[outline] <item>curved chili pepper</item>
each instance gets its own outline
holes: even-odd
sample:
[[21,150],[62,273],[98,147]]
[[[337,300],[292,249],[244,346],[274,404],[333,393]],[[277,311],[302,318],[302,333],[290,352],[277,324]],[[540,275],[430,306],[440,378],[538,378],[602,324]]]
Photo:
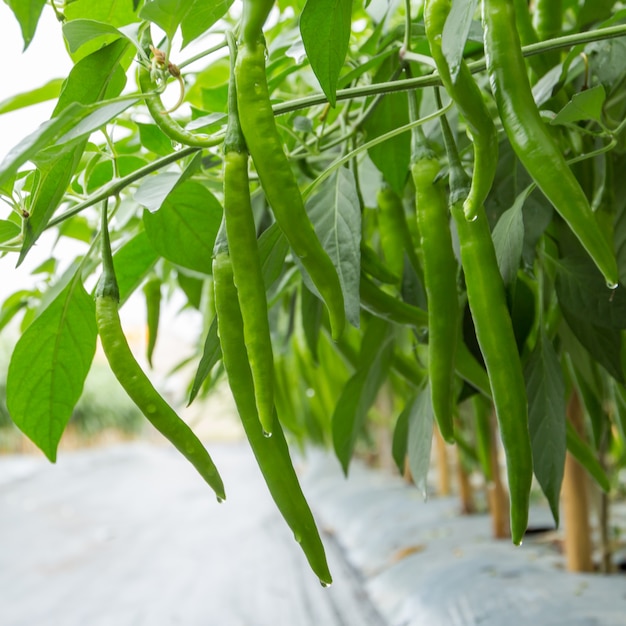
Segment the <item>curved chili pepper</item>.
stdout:
[[428,39],[432,55],[447,93],[454,102],[466,120],[469,134],[474,146],[474,164],[471,186],[463,207],[467,219],[471,220],[476,218],[491,188],[495,176],[498,156],[498,144],[495,126],[484,102],[481,92],[465,62],[461,61],[457,77],[453,78],[442,48],[443,29],[451,8],[451,0],[427,0],[424,9],[424,20]]
[[617,265],[612,246],[604,237],[583,190],[567,164],[557,143],[542,120],[534,100],[521,51],[521,46],[515,23],[515,6],[510,0],[483,0],[484,38],[488,72],[492,89],[501,120],[509,140],[516,154],[537,185],[568,225],[604,276],[608,286],[615,288],[619,280]]
[[[254,382],[255,396],[259,417],[265,433],[270,434],[273,422],[274,406],[274,364],[265,287],[257,241],[256,228],[250,198],[248,175],[248,153],[240,127],[234,73],[230,75],[228,102],[228,123],[224,144],[224,166],[223,173],[224,195],[224,219],[238,298],[243,318],[245,343]],[[234,67],[236,52],[233,36],[229,32],[228,39],[231,50],[231,66]]]
[[277,223],[285,235],[293,251],[311,278],[328,309],[333,338],[339,338],[345,325],[345,312],[343,292],[336,268],[321,244],[306,211],[299,187],[284,151],[271,106],[265,69],[265,45],[260,42],[255,44],[244,43],[238,51],[235,72],[238,106],[241,128],[252,159]]
[[504,287],[497,263],[495,251],[485,212],[482,208],[473,222],[465,219],[462,207],[469,186],[469,182],[460,162],[447,120],[442,116],[441,122],[450,168],[450,210],[457,229],[468,300],[474,323],[477,339],[485,362],[506,458],[507,472],[510,494],[510,520],[512,540],[516,544],[520,544],[527,527],[529,499],[533,473],[532,456],[528,422],[528,404],[523,373],[511,320],[507,306]]
[[103,272],[96,290],[96,320],[101,343],[107,359],[113,373],[129,396],[152,425],[176,447],[192,464],[204,479],[213,489],[220,500],[225,499],[224,485],[208,452],[189,426],[183,421],[155,389],[133,356],[123,331],[118,313],[119,291],[115,275],[108,231],[106,201],[102,211],[102,227],[101,231]]
[[241,313],[237,291],[233,278],[233,269],[228,251],[218,244],[213,263],[214,290],[220,340],[222,345],[223,361],[231,389],[246,435],[273,499],[285,520],[292,530],[312,569],[325,586],[332,582],[323,546],[312,514],[302,491],[289,454],[289,450],[278,420],[274,421],[271,438],[264,436],[255,404],[254,384],[247,356],[244,335],[244,322]]

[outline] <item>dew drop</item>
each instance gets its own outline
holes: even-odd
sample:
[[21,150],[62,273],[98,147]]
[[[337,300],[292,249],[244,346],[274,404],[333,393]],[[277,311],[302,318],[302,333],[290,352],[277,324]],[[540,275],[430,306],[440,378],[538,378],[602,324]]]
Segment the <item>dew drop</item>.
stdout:
[[323,588],[329,588],[332,584],[332,583],[321,580],[320,579],[320,583]]
[[294,533],[294,538],[296,542],[300,544],[302,541],[302,537],[298,533]]
[[270,438],[272,435],[272,433],[267,431],[263,430],[263,436],[266,438]]
[[478,218],[478,215],[472,215],[474,216],[469,216],[467,217],[467,221],[471,223],[471,222],[475,222]]
[[180,150],[182,148],[182,144],[174,140],[172,140],[171,143],[173,150],[176,151]]
[[218,496],[217,497],[217,503],[220,504],[224,503],[225,500],[222,497]]
[[619,283],[615,283],[610,281],[607,281],[606,284],[607,288],[608,288],[611,290],[616,290],[619,285]]

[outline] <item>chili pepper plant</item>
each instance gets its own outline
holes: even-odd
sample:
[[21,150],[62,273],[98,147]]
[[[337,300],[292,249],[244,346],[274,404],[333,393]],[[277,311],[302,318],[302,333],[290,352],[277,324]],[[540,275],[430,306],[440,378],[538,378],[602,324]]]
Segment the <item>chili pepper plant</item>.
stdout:
[[[319,580],[331,583],[322,541],[298,482],[286,441],[329,447],[347,475],[354,455],[368,450],[391,458],[425,492],[434,429],[458,449],[465,510],[473,508],[467,473],[481,474],[509,505],[499,531],[518,545],[526,533],[533,484],[559,525],[562,485],[569,509],[586,518],[587,510],[570,502],[585,480],[602,494],[603,512],[623,488],[618,476],[626,461],[626,383],[623,341],[626,324],[626,90],[626,9],[619,3],[590,0],[223,0],[219,2],[154,0],[40,0],[27,3],[9,2],[28,49],[43,11],[55,13],[73,67],[66,77],[0,101],[0,115],[49,100],[51,118],[13,147],[0,164],[0,253],[4,276],[37,253],[39,237],[51,230],[57,243],[38,267],[39,286],[15,291],[0,307],[0,329],[19,328],[6,379],[7,408],[13,421],[52,462],[94,357],[99,334],[112,371],[145,416],[195,466],[220,499],[228,498],[228,476],[220,476],[203,444],[155,388],[126,341],[117,311],[132,297],[145,304],[148,332],[145,361],[155,361],[161,308],[181,296],[200,323],[184,401],[192,403],[222,382],[230,385],[244,429],[270,492]],[[83,251],[69,263],[59,264],[68,238]],[[383,428],[393,442],[383,450],[374,435]],[[605,531],[601,553],[605,555],[612,540]],[[500,481],[499,449],[506,469]]]

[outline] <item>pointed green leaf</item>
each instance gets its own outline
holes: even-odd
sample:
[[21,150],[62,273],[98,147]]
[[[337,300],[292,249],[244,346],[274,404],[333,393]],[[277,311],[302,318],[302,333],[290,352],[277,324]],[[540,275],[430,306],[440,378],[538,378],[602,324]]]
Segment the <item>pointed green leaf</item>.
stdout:
[[610,482],[595,453],[592,449],[579,435],[569,421],[566,423],[566,433],[567,449],[573,456],[606,493],[610,492]]
[[522,207],[532,187],[528,187],[522,193],[517,196],[513,205],[501,215],[492,233],[499,268],[505,285],[509,285],[513,283],[517,275],[521,260],[524,242],[524,225]]
[[422,492],[423,498],[427,499],[427,476],[430,465],[430,461],[433,433],[434,416],[431,401],[431,394],[428,384],[412,403],[408,419],[408,431],[407,450],[409,465],[415,486]]
[[574,316],[586,322],[608,329],[621,329],[626,328],[626,289],[620,288],[612,290],[607,287],[604,278],[593,262],[587,257],[565,257],[558,260],[555,284],[556,292],[561,306]]
[[72,0],[72,2],[67,2],[64,11],[66,17],[68,21],[73,21],[79,19],[87,19],[105,23],[115,27],[119,27],[137,21],[136,8],[136,2],[131,3],[131,0],[98,0],[94,2],[93,0]]
[[603,118],[603,109],[606,98],[605,88],[601,85],[597,85],[589,89],[576,93],[572,98],[557,114],[551,121],[552,125],[565,124],[573,124],[579,121],[593,120],[601,122]]
[[[85,57],[75,65],[65,82],[52,116],[57,116],[76,103],[86,105],[92,104],[102,100],[105,96],[112,97],[118,96],[124,86],[125,73],[120,67],[120,62],[127,50],[128,42],[124,40],[118,40]],[[85,139],[69,152],[62,153],[54,162],[48,161],[42,169],[36,188],[33,192],[30,204],[30,218],[26,221],[24,243],[18,261],[19,265],[45,228],[65,194],[68,186],[84,151]]]
[[46,4],[46,0],[5,0],[5,2],[11,9],[20,25],[21,30],[24,43],[24,50],[26,50],[33,39],[43,8]]
[[393,352],[393,342],[391,341],[389,324],[377,318],[371,318],[363,338],[358,368],[354,375],[348,380],[338,401],[332,416],[332,429],[333,443],[336,455],[342,465],[343,471],[347,474],[356,441],[366,420],[367,414],[376,397],[381,384],[387,375]]
[[555,523],[559,524],[559,498],[564,469],[566,446],[566,425],[565,388],[559,360],[550,341],[542,330],[538,335],[537,343],[526,365],[525,372],[527,393],[529,404],[529,427],[532,447],[534,472],[549,503]]
[[443,53],[447,61],[453,81],[455,81],[463,59],[463,52],[470,30],[477,3],[477,0],[452,0],[451,4],[451,8],[445,23],[443,31],[441,44]]
[[317,297],[313,295],[306,285],[302,285],[300,302],[302,326],[306,343],[311,355],[313,361],[317,366],[318,362],[318,345],[319,335],[322,327],[323,313],[323,305],[321,300]]
[[11,221],[7,220],[0,220],[0,243],[4,243],[20,235],[21,230],[19,226],[15,223]]
[[194,379],[190,393],[188,404],[189,405],[194,401],[201,387],[213,368],[222,357],[220,341],[218,336],[217,317],[215,316],[212,321],[205,340],[202,356],[196,373]]
[[206,2],[206,0],[193,0],[191,7],[182,19],[181,26],[183,37],[183,47],[199,37],[207,31],[221,18],[225,15],[232,4],[234,0],[212,0],[212,2]]
[[338,78],[345,61],[350,39],[351,27],[352,0],[308,0],[302,12],[300,22],[300,29],[304,46],[313,71],[318,79],[324,93],[333,107],[336,103],[336,92]]
[[[346,315],[349,322],[358,327],[360,306],[359,289],[360,263],[361,215],[354,175],[350,170],[343,167],[321,184],[316,193],[307,200],[306,209],[323,246],[337,269],[344,295]],[[316,293],[311,281],[307,280],[307,285]]]
[[57,447],[66,425],[79,398],[95,352],[97,331],[95,319],[95,305],[93,299],[87,294],[79,281],[71,281],[24,332],[17,344],[12,356],[7,377],[7,405],[13,421],[46,455],[53,463],[56,459]]
[[[371,159],[386,181],[397,193],[402,194],[404,189],[408,174],[411,156],[410,133],[403,133],[397,136],[369,149],[368,153]],[[369,140],[373,139],[409,122],[408,105],[408,99],[404,93],[392,93],[384,96],[377,105],[363,126]],[[385,61],[375,78],[377,82],[389,80],[394,68],[398,67],[398,60],[395,55]]]
[[0,102],[0,114],[6,113],[33,105],[48,101],[55,98],[59,95],[63,83],[63,79],[53,79],[40,87],[11,96]]
[[153,0],[142,8],[139,15],[143,19],[151,21],[160,27],[171,41],[177,29],[192,6],[194,0]]
[[262,233],[258,240],[259,254],[261,258],[263,277],[266,290],[269,290],[281,274],[284,268],[285,258],[289,250],[289,245],[284,235],[278,225],[274,222],[269,228]]
[[150,243],[145,231],[141,231],[117,250],[114,256],[114,264],[120,295],[120,302],[122,305],[139,285],[158,260],[158,255]]
[[575,316],[567,309],[563,307],[562,312],[567,325],[579,342],[597,362],[605,368],[609,374],[619,382],[626,383],[622,363],[622,335],[620,330],[600,327]]
[[145,210],[143,216],[146,232],[153,247],[161,255],[177,265],[206,274],[211,274],[213,245],[221,222],[222,208],[215,196],[202,185],[193,181],[187,181],[173,190],[157,212],[153,213]]
[[408,437],[409,419],[416,397],[411,397],[398,417],[394,429],[392,444],[392,456],[400,474],[404,474],[405,470],[405,463],[408,445]]
[[110,24],[88,19],[77,19],[65,23],[63,26],[63,33],[68,45],[70,52],[74,53],[85,44],[94,39],[102,37],[106,37],[108,43],[125,36],[119,30]]

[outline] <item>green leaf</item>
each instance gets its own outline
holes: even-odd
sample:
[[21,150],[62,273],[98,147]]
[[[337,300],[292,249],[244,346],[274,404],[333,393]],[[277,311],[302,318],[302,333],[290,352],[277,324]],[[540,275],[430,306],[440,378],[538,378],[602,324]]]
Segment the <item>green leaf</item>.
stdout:
[[407,451],[409,465],[415,486],[422,492],[423,498],[427,499],[427,476],[430,465],[430,461],[433,433],[434,416],[431,401],[431,396],[429,384],[419,394],[411,406],[408,421],[408,428]]
[[79,398],[95,352],[97,333],[94,302],[78,281],[71,281],[27,329],[18,341],[12,356],[7,377],[7,405],[13,421],[46,455],[51,461],[55,463],[58,444],[75,405]]
[[202,355],[191,389],[188,404],[189,406],[196,397],[201,387],[213,368],[222,357],[220,341],[218,336],[217,317],[214,316],[208,331],[205,341]]
[[[346,316],[349,322],[357,328],[359,324],[360,302],[359,293],[361,216],[355,180],[351,170],[342,167],[319,187],[316,193],[307,200],[306,209],[323,246],[337,269],[344,295]],[[318,293],[307,276],[306,283],[313,292]]]
[[177,29],[187,14],[194,3],[194,0],[153,0],[142,8],[139,14],[142,19],[148,20],[159,26],[166,34],[169,40],[172,40]]
[[40,87],[11,96],[0,102],[0,114],[6,113],[33,105],[48,101],[55,98],[59,95],[63,83],[63,79],[53,79]]
[[336,93],[338,78],[345,61],[350,39],[351,25],[352,0],[308,0],[301,15],[300,24],[300,29],[304,46],[313,71],[318,79],[324,93],[333,107],[336,103]]
[[587,256],[563,257],[558,260],[555,287],[559,302],[563,309],[567,309],[570,315],[597,326],[609,329],[621,329],[626,328],[626,289],[620,288],[612,290],[607,287],[604,278],[593,262]]
[[[57,116],[76,103],[86,105],[95,103],[107,96],[112,97],[118,96],[124,86],[125,73],[120,67],[120,62],[127,50],[127,41],[119,40],[85,57],[74,66],[65,82],[52,116]],[[86,139],[68,152],[61,154],[55,161],[49,162],[40,168],[41,174],[31,198],[30,207],[30,218],[26,221],[24,243],[18,261],[19,265],[45,228],[65,194],[67,188],[84,152]]]
[[152,359],[158,334],[161,308],[161,301],[162,297],[161,288],[161,279],[154,277],[147,281],[143,288],[146,305],[147,334],[146,359],[151,368],[153,366]]
[[557,114],[551,121],[552,125],[567,124],[573,124],[579,121],[593,120],[598,122],[602,122],[603,113],[603,109],[606,99],[605,88],[601,85],[598,85],[581,92],[576,93],[572,98]]
[[205,281],[196,277],[195,275],[188,275],[180,268],[176,273],[176,280],[187,299],[187,304],[200,312],[203,302],[203,294],[205,290]]
[[533,456],[534,472],[549,503],[555,523],[559,525],[559,498],[564,468],[566,449],[566,425],[565,386],[559,360],[549,339],[541,329],[535,347],[525,367],[526,386],[529,405],[529,426]]
[[576,338],[595,360],[606,369],[608,373],[619,382],[625,382],[621,356],[622,348],[622,333],[617,329],[605,328],[593,324],[572,314],[567,308],[563,307],[562,312],[567,325]]
[[43,8],[46,4],[46,0],[5,0],[5,2],[11,9],[20,25],[22,35],[24,42],[24,46],[23,50],[26,50],[30,44],[34,36]]
[[451,8],[445,23],[442,35],[442,50],[448,64],[453,81],[455,81],[462,62],[464,49],[470,30],[477,3],[477,0],[452,0],[451,4]]
[[154,124],[146,124],[138,123],[139,133],[141,143],[146,149],[159,155],[164,156],[173,152],[172,140],[159,128]]
[[20,235],[21,230],[19,226],[15,223],[11,221],[7,220],[0,220],[0,243],[6,242]]
[[85,19],[77,19],[65,23],[63,26],[63,33],[71,53],[76,52],[80,47],[96,38],[105,37],[107,38],[106,42],[108,43],[125,36],[118,29],[108,23]]
[[395,424],[392,443],[392,456],[400,474],[404,474],[408,443],[408,435],[409,419],[416,397],[411,397],[408,401],[404,408],[398,417]]
[[[371,159],[386,181],[398,194],[402,195],[408,175],[411,155],[410,140],[410,132],[402,134],[369,149],[368,153]],[[373,139],[409,122],[408,105],[408,100],[405,93],[393,93],[384,95],[363,126],[369,140]],[[383,80],[388,80],[393,71],[398,65],[398,57],[394,55],[385,61],[376,76],[376,82]]]
[[108,24],[114,27],[119,27],[137,21],[136,8],[129,0],[98,0],[95,2],[92,0],[74,0],[71,2],[67,2],[64,11],[66,17],[68,21],[72,21],[80,19],[88,19]]
[[371,318],[362,340],[361,352],[357,371],[347,382],[337,403],[332,418],[332,433],[335,452],[346,475],[348,471],[356,440],[364,424],[368,412],[376,397],[381,384],[387,375],[393,351],[393,344],[390,334],[390,325],[384,321],[377,318]]
[[321,300],[317,297],[313,295],[306,285],[302,285],[300,302],[301,308],[301,320],[306,344],[311,354],[311,358],[316,365],[318,364],[318,347],[319,335],[322,327],[323,313],[323,305]]
[[258,239],[259,253],[261,260],[263,277],[266,290],[270,289],[274,283],[282,273],[284,266],[285,258],[289,249],[289,245],[283,233],[275,222],[269,228],[264,231]]
[[145,231],[141,231],[116,251],[114,255],[114,266],[120,294],[120,303],[123,304],[139,285],[158,260],[158,255],[152,246]]
[[524,203],[533,187],[527,187],[522,193],[517,196],[512,207],[503,213],[496,224],[492,234],[498,265],[505,285],[511,285],[516,278],[521,261],[524,242],[524,223],[522,209]]
[[234,0],[212,0],[212,2],[206,2],[206,0],[193,0],[191,7],[184,16],[181,23],[181,28],[183,36],[183,47],[187,46],[191,42],[199,37],[215,24],[219,19],[225,15],[232,4]]
[[45,122],[35,131],[27,136],[11,149],[0,164],[0,186],[4,185],[8,180],[14,176],[22,165],[33,158],[41,151],[53,143],[57,137],[72,128],[75,119],[83,109],[79,104],[74,104],[50,120]]
[[604,470],[598,460],[596,454],[593,450],[579,435],[569,421],[566,424],[566,434],[567,448],[570,453],[581,465],[598,484],[604,492],[608,493],[610,490],[610,482]]
[[162,172],[144,179],[135,193],[134,198],[137,202],[153,213],[159,210],[172,192],[179,186],[185,182],[197,169],[201,161],[201,156],[199,152],[183,170]]
[[222,208],[216,197],[202,185],[193,181],[187,181],[173,190],[157,212],[153,213],[145,210],[143,216],[146,232],[154,249],[161,255],[173,263],[192,270],[206,274],[211,274],[213,245],[221,222]]

